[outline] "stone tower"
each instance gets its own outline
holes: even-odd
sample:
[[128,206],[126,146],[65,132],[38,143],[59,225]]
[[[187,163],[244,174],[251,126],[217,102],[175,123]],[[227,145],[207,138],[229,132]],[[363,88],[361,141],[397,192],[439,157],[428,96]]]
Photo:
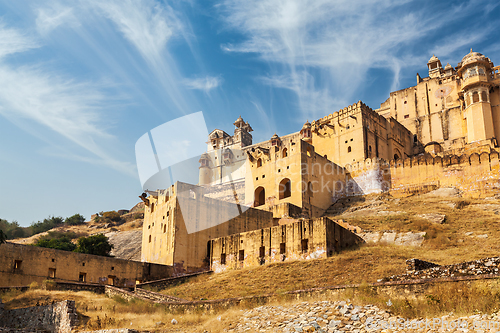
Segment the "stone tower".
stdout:
[[466,119],[467,133],[467,143],[470,143],[493,139],[495,136],[489,92],[491,86],[490,79],[493,65],[490,60],[480,53],[471,51],[471,52],[464,57],[458,67],[457,73],[461,79],[461,87],[465,104],[464,118]]

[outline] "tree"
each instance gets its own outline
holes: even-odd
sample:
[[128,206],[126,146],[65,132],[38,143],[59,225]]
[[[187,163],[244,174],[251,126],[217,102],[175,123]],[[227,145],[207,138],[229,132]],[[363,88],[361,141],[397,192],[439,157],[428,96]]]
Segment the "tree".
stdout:
[[85,217],[79,214],[75,214],[75,215],[66,218],[64,222],[65,222],[66,225],[79,225],[84,223],[85,221]]
[[43,220],[44,221],[39,221],[35,223],[32,223],[30,227],[32,229],[32,233],[35,234],[41,233],[62,225],[64,221],[62,217],[58,217],[50,216],[49,217]]
[[1,244],[5,243],[7,238],[5,234],[1,229],[0,232],[0,244]]
[[59,238],[51,238],[53,239],[45,238],[41,238],[35,243],[35,247],[36,246],[55,249],[67,251],[73,251],[76,249],[76,245],[72,243],[70,238],[66,236]]
[[105,235],[101,234],[97,234],[92,236],[79,238],[77,242],[77,247],[74,252],[105,256],[108,256],[113,248],[113,245],[109,243],[108,239]]
[[47,235],[40,237],[34,245],[36,246],[55,249],[67,251],[73,251],[76,249],[76,245],[70,240],[77,238],[79,236],[73,232],[69,232],[49,231]]

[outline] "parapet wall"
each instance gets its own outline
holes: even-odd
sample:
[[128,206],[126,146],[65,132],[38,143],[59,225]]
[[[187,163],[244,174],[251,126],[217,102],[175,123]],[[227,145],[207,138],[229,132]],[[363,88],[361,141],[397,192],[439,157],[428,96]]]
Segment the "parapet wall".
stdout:
[[345,166],[350,173],[353,183],[348,186],[347,195],[358,195],[389,191],[395,196],[405,196],[418,193],[425,193],[440,187],[456,187],[470,197],[482,197],[491,195],[500,189],[500,173],[499,154],[495,152],[484,152],[480,154],[474,153],[473,154],[436,156],[434,157],[430,154],[423,154],[402,160],[388,162],[381,159],[370,159],[350,165]]
[[3,304],[0,303],[0,327],[4,327],[28,330],[36,330],[47,331],[57,333],[71,333],[73,327],[77,325],[78,321],[76,312],[75,301],[67,300],[49,305],[9,310],[3,310]]
[[434,185],[438,187],[455,187],[464,192],[467,196],[476,197],[481,197],[489,195],[493,192],[498,190],[500,186],[499,163],[499,154],[495,152],[479,154],[475,153],[468,155],[447,155],[443,157],[438,156],[434,157],[429,154],[425,154],[398,162],[390,161],[391,190],[397,191],[409,186],[422,185]]

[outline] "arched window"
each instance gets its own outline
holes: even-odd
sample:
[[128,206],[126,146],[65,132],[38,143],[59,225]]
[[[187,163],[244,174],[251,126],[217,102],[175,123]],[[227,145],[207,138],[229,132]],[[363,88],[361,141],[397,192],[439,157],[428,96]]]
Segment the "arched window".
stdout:
[[394,159],[396,162],[399,158],[398,154],[394,154]]
[[279,185],[279,198],[280,200],[291,196],[291,183],[290,179],[286,178],[282,180]]
[[350,153],[352,149],[350,145],[347,150],[348,153]]
[[307,156],[310,157],[312,156],[312,149],[313,148],[309,147],[307,149]]
[[288,156],[287,152],[287,148],[284,148],[282,152],[282,158],[284,158]]
[[265,189],[261,186],[257,187],[254,194],[254,207],[257,207],[265,204]]
[[478,92],[474,92],[473,95],[473,103],[479,102],[479,96]]
[[481,98],[482,102],[488,102],[487,98],[487,94],[486,91],[482,91],[481,94]]
[[257,167],[261,167],[262,165],[262,160],[260,157],[257,161]]

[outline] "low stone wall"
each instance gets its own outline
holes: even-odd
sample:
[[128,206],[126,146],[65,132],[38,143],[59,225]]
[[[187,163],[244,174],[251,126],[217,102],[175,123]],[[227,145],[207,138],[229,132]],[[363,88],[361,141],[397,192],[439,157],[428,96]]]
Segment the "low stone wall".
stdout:
[[105,286],[105,293],[107,296],[111,298],[115,296],[118,296],[128,301],[129,301],[135,298],[136,299],[140,299],[146,301],[150,301],[150,300],[137,295],[135,293],[125,290],[111,286]]
[[146,290],[140,288],[136,288],[134,294],[143,298],[149,299],[150,300],[156,303],[175,302],[186,302],[187,300],[168,295],[163,294]]
[[58,290],[84,291],[88,291],[100,294],[103,294],[105,291],[105,285],[95,284],[82,283],[64,282],[55,282],[55,288]]
[[0,307],[0,326],[4,327],[28,330],[39,330],[48,331],[56,333],[71,333],[72,328],[78,324],[76,309],[74,301],[67,300],[49,305],[25,308],[9,310],[3,310],[3,303]]
[[0,294],[7,292],[9,292],[11,290],[18,290],[23,292],[28,290],[29,288],[29,286],[11,286],[9,287],[0,287]]
[[190,274],[188,274],[176,277],[158,280],[142,283],[136,285],[136,288],[143,288],[147,287],[160,289],[164,289],[171,286],[176,285],[187,282],[190,279],[197,276],[207,274],[207,275],[212,274],[213,274],[213,271],[203,271],[205,272],[201,272]]
[[369,290],[373,293],[378,294],[384,294],[388,296],[392,299],[425,299],[426,291],[438,284],[461,283],[475,283],[488,284],[488,281],[494,279],[500,279],[500,275],[491,275],[468,276],[432,279],[424,279],[404,281],[379,282],[366,285],[347,285],[315,288],[286,292],[282,294],[272,294],[214,300],[193,301],[173,303],[163,303],[170,312],[208,312],[212,313],[228,309],[235,306],[246,306],[253,307],[263,305],[274,302],[281,302],[285,300],[306,301],[310,299],[319,297],[327,299],[344,298]]
[[[499,275],[500,261],[500,257],[492,257],[494,258],[489,258],[450,265],[441,266],[433,264],[437,266],[431,268],[409,271],[405,274],[389,277],[384,280],[388,281],[402,281],[418,279],[430,279],[447,277],[454,278],[452,277],[469,276],[494,275]],[[424,262],[424,266],[431,263]]]

